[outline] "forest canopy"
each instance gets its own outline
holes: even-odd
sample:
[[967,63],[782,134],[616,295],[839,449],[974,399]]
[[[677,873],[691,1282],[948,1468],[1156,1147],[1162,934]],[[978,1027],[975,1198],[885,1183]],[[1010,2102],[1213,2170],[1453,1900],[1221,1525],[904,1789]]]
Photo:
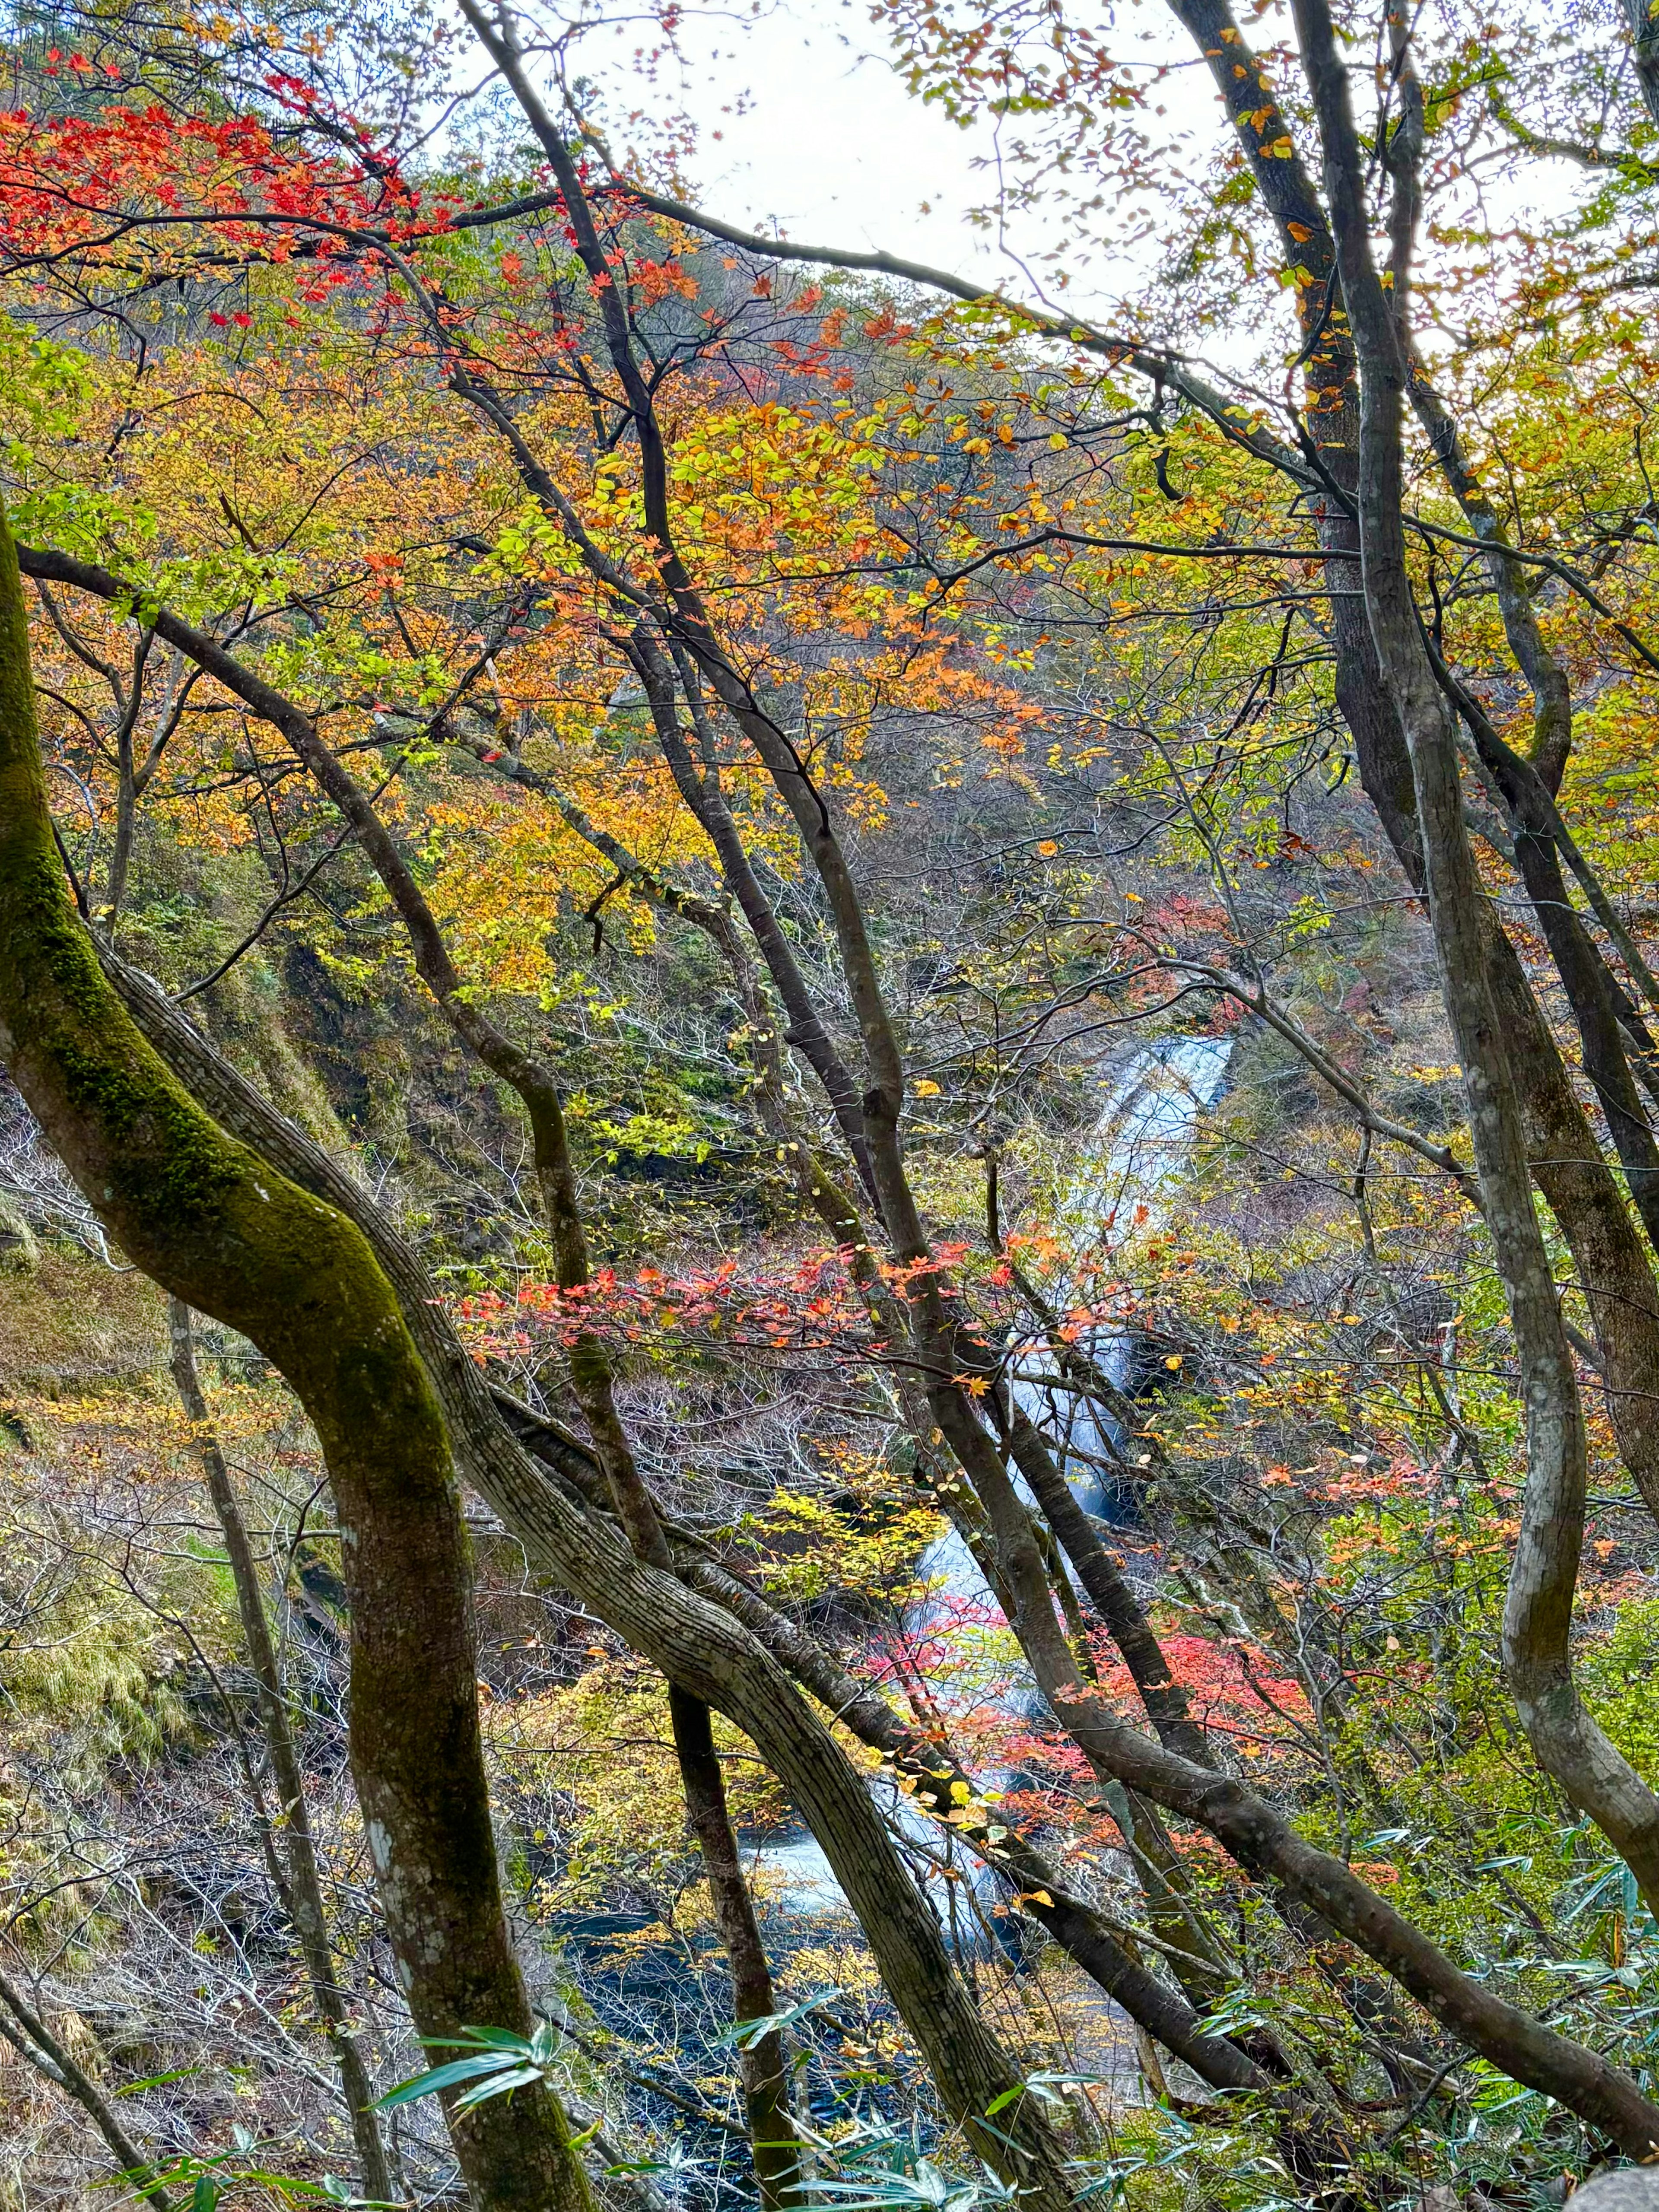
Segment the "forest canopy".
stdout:
[[689,55],[711,21],[735,53],[720,96],[766,102],[724,17],[489,0],[234,9],[13,0],[0,142],[0,2190],[4,2207],[468,2206],[483,2212],[726,2212],[727,2207],[1406,2212],[1559,2205],[1594,2175],[1659,2157],[1659,11],[1647,0],[1145,0],[1136,7],[877,0],[869,33],[912,94],[993,147],[978,221],[1006,246],[994,283],[852,240],[801,240],[721,197]]

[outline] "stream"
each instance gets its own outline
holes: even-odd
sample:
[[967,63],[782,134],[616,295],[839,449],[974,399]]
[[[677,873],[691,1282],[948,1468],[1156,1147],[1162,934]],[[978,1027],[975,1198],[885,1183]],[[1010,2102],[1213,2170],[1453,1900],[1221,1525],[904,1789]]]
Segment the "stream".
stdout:
[[[1124,1206],[1149,1205],[1186,1167],[1195,1125],[1224,1088],[1232,1046],[1231,1039],[1182,1036],[1141,1048],[1112,1076],[1092,1135],[1080,1146],[1079,1170],[1060,1204],[1059,1223],[1081,1248]],[[1046,1347],[1033,1342],[1024,1349],[1015,1399],[1056,1443],[1068,1481],[1085,1511],[1109,1525],[1133,1526],[1135,1510],[1106,1472],[1121,1437],[1101,1409],[1044,1380],[1054,1370]],[[877,1790],[883,1812],[956,1949],[981,1956],[1008,1938],[990,1933],[1012,1924],[991,1914],[1002,1899],[1000,1878],[985,1868],[963,1867],[980,1907],[967,1910],[959,1883],[939,1870],[941,1831],[888,1784]],[[744,1856],[767,1903],[794,1917],[847,1917],[851,1912],[823,1850],[808,1832],[755,1845]],[[950,1528],[926,1549],[918,1565],[927,1592],[903,1617],[907,1636],[920,1637],[956,1621],[1001,1618],[963,1537]],[[1122,1389],[1133,1388],[1138,1346],[1129,1329],[1103,1326],[1084,1340],[1085,1347],[1106,1375]],[[1011,1717],[1035,1715],[1040,1701],[1029,1675],[999,1668],[1000,1701]],[[983,1789],[1006,1787],[1012,1778],[990,1772],[975,1778]],[[1063,1302],[1064,1281],[1049,1285]]]

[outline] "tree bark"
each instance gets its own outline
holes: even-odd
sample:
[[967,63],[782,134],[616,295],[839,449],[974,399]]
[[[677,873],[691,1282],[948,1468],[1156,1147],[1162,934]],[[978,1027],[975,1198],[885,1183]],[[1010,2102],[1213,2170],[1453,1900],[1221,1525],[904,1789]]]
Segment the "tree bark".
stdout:
[[1325,150],[1326,188],[1360,369],[1361,427],[1358,502],[1366,609],[1379,662],[1409,749],[1425,876],[1446,1006],[1462,1062],[1484,1210],[1516,1336],[1526,1416],[1528,1474],[1504,1620],[1504,1668],[1537,1759],[1624,1855],[1650,1904],[1659,1904],[1659,1802],[1583,1708],[1571,1673],[1570,1626],[1583,1528],[1587,1449],[1573,1363],[1560,1319],[1552,1267],[1535,1213],[1517,1089],[1485,963],[1484,897],[1466,834],[1454,716],[1428,657],[1406,566],[1401,422],[1409,374],[1396,317],[1371,258],[1364,192],[1347,88],[1324,0],[1294,0],[1298,33]]
[[[476,2023],[528,2029],[529,2010],[502,1917],[478,1719],[466,1547],[441,1412],[388,1285],[356,1227],[220,1130],[165,1067],[121,1007],[68,900],[45,799],[21,590],[9,535],[0,529],[0,1050],[20,1091],[110,1235],[171,1293],[247,1335],[285,1375],[317,1430],[334,1492],[352,1614],[350,1756],[392,1948],[419,2033],[440,2038]],[[457,2154],[480,2212],[588,2212],[591,2200],[556,2099],[543,2087],[453,2124]]]
[[[777,2008],[769,1967],[732,1826],[708,1705],[671,1684],[669,1693],[673,1734],[690,1825],[701,1848],[716,1918],[732,1969],[733,2018],[738,2024],[771,2019]],[[738,2059],[757,2181],[767,2212],[799,2200],[803,2181],[801,2150],[791,2107],[782,2033],[775,2027],[742,2041]]]
[[191,1309],[175,1296],[168,1297],[171,1371],[182,1406],[188,1417],[230,1565],[248,1662],[255,1678],[262,1726],[278,1796],[280,1849],[286,1869],[286,1898],[316,2008],[336,2061],[360,2165],[363,2196],[388,2203],[395,2194],[374,2106],[374,2093],[336,1975],[322,1887],[301,1768],[282,1677],[252,1551],[219,1442],[209,1425],[209,1413],[196,1366]]

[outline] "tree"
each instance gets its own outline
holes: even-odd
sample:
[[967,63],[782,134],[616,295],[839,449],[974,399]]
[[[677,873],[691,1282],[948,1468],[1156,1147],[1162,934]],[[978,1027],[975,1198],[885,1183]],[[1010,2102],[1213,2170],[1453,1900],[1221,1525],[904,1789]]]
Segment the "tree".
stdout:
[[[531,1130],[562,1332],[556,1348],[586,1443],[556,1425],[523,1430],[574,1492],[550,1486],[509,1437],[434,1303],[420,1262],[120,962],[112,984],[190,1091],[298,1187],[356,1223],[400,1304],[467,1478],[542,1563],[667,1675],[743,2017],[765,2017],[766,1968],[747,1912],[699,1705],[745,1728],[813,1822],[947,2105],[994,2166],[1059,2199],[1072,2185],[1018,2069],[985,2033],[855,1775],[776,1663],[794,1673],[988,1859],[1070,1956],[1212,2086],[1264,2099],[1289,2168],[1310,2186],[1361,2159],[1326,2078],[1279,2026],[1216,2033],[1187,1837],[1204,1831],[1340,1999],[1343,2034],[1381,2039],[1399,2079],[1434,2073],[1378,1966],[1452,2038],[1642,2155],[1659,2117],[1640,2086],[1497,1994],[1337,1853],[1311,1844],[1208,1732],[1149,1609],[1068,1484],[1054,1378],[1114,1422],[1116,1478],[1158,1510],[1170,1548],[1272,1648],[1287,1639],[1277,1542],[1156,1437],[1122,1449],[1143,1414],[1089,1352],[1102,1316],[1066,1311],[1005,1242],[993,1182],[993,1266],[939,1232],[919,1064],[996,1105],[1064,1010],[1164,1015],[1194,994],[1273,1033],[1351,1113],[1361,1133],[1349,1170],[1369,1266],[1381,1271],[1371,1206],[1378,1147],[1471,1208],[1505,1293],[1527,1422],[1523,1504],[1508,1581],[1505,1676],[1537,1766],[1590,1815],[1651,1902],[1659,1808],[1632,1755],[1590,1715],[1571,1640],[1593,1449],[1581,1374],[1604,1384],[1618,1459],[1650,1505],[1656,1296],[1650,1246],[1658,1155],[1645,1097],[1659,997],[1604,848],[1569,825],[1575,677],[1593,693],[1644,680],[1646,566],[1632,529],[1604,532],[1595,576],[1542,541],[1525,495],[1505,518],[1470,449],[1489,441],[1477,410],[1460,421],[1430,320],[1451,295],[1413,259],[1427,196],[1458,164],[1546,152],[1530,36],[1483,106],[1456,12],[1382,24],[1382,121],[1360,135],[1336,31],[1323,9],[1297,7],[1294,58],[1308,84],[1274,88],[1279,64],[1221,7],[1175,5],[1228,117],[1201,194],[1160,169],[1116,58],[1064,21],[984,27],[900,17],[918,76],[964,102],[1013,92],[1068,160],[1103,89],[1118,117],[1090,158],[1164,195],[1201,305],[1234,252],[1293,311],[1292,383],[1282,410],[1200,373],[1140,301],[1141,328],[1101,331],[883,256],[840,253],[740,234],[616,167],[562,80],[560,104],[538,89],[537,46],[508,12],[463,9],[545,166],[472,196],[401,151],[397,125],[375,135],[319,81],[237,82],[232,112],[69,105],[14,123],[14,271],[60,307],[121,286],[240,287],[214,323],[276,362],[310,318],[337,349],[334,388],[308,398],[306,436],[386,464],[385,504],[329,489],[289,526],[290,461],[261,450],[234,495],[147,451],[141,514],[161,551],[74,462],[27,485],[24,565],[52,635],[113,702],[113,729],[60,684],[91,788],[113,778],[106,896],[81,896],[116,940],[140,805],[156,763],[216,714],[246,717],[231,821],[264,811],[281,872],[234,961],[350,847],[404,930],[409,959],[465,1049],[520,1100]],[[527,823],[584,893],[597,957],[608,902],[691,924],[725,962],[750,1058],[759,1125],[842,1258],[848,1342],[909,1437],[917,1474],[980,1563],[1046,1707],[1053,1752],[1074,1760],[1130,1845],[1181,1992],[1147,1971],[1025,1838],[999,1834],[955,1760],[713,1564],[673,1526],[620,1409],[566,1105],[586,1065],[523,1042],[526,976],[545,975],[467,878]],[[974,720],[999,759],[1060,723],[1052,696],[1079,670],[1136,749],[1121,804],[1164,810],[1158,830],[1189,873],[1154,915],[1090,909],[1106,878],[1060,859],[1000,904],[995,1036],[934,1059],[901,1009],[875,838],[881,784],[865,774],[865,732]],[[1457,1133],[1379,1107],[1340,1048],[1299,1015],[1274,967],[1329,919],[1287,904],[1259,924],[1235,880],[1234,845],[1294,859],[1289,792],[1349,747],[1407,894],[1425,905],[1468,1090],[1472,1165]],[[148,343],[94,372],[38,346],[21,380],[50,441],[73,408],[125,422]],[[778,263],[845,264],[965,302],[958,322],[779,281]],[[1633,113],[1617,167],[1621,219],[1650,180]],[[138,618],[130,677],[76,625]],[[782,2106],[780,2052],[750,2084],[758,2142]],[[1124,1668],[1139,1717],[1127,1720],[1100,1686],[1093,1636]],[[1411,1356],[1460,1450],[1472,1434],[1430,1359]],[[1099,805],[1057,739],[1035,814],[1066,787]],[[1552,1239],[1568,1250],[1589,1333],[1564,1316]],[[378,418],[354,364],[374,358],[402,412]],[[1040,1418],[1016,1344],[1044,1343],[1048,1407]],[[1297,1662],[1319,1698],[1349,1694],[1330,1656]],[[1533,918],[1507,928],[1494,885],[1510,868]],[[1166,664],[1149,678],[1118,641],[1133,623]],[[1480,273],[1494,289],[1518,277],[1492,237]],[[296,798],[299,770],[337,811],[339,828]],[[36,1112],[73,1165],[67,1108]],[[176,658],[159,701],[145,674],[164,646]]]
[[[529,2016],[500,1906],[478,1729],[464,1547],[441,1413],[385,1280],[353,1226],[223,1134],[168,1073],[116,1002],[66,899],[41,783],[21,599],[9,536],[0,551],[5,619],[6,1059],[15,1079],[125,1249],[141,1254],[177,1297],[242,1328],[289,1376],[323,1438],[340,1516],[353,1608],[352,1755],[391,1932],[417,2024],[428,2037],[451,2036],[480,2014],[525,2028]],[[542,2087],[514,2104],[487,2108],[457,2130],[457,2152],[480,2203],[586,2203],[588,2188],[556,2099]]]

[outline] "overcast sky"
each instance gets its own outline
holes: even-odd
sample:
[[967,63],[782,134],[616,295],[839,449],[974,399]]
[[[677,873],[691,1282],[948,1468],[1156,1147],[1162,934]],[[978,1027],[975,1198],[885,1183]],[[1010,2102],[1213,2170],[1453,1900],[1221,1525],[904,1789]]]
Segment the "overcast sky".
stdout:
[[[1018,274],[988,237],[968,222],[967,210],[994,198],[994,176],[973,166],[993,150],[989,129],[963,131],[907,92],[861,0],[778,0],[757,23],[691,11],[679,34],[689,67],[683,94],[701,134],[693,170],[700,204],[710,212],[757,228],[780,227],[798,241],[874,247],[1012,284]],[[580,67],[587,70],[600,58],[598,46],[585,44]],[[624,79],[612,77],[619,105],[629,104]],[[747,94],[746,112],[731,112],[739,92]],[[631,47],[637,35],[628,31],[618,44]]]
[[[769,0],[761,21],[743,21],[712,0],[690,0],[679,31],[684,77],[643,94],[630,58],[641,41],[641,20],[624,16],[613,31],[583,42],[577,68],[609,83],[612,115],[678,96],[690,110],[700,137],[690,167],[696,201],[707,212],[757,228],[779,228],[799,242],[885,250],[993,283],[1020,297],[1041,296],[1042,255],[1047,244],[1041,213],[1018,217],[1006,242],[1034,273],[1027,275],[993,234],[969,222],[969,209],[995,204],[994,142],[988,123],[963,130],[907,91],[866,0]],[[1194,167],[1204,167],[1223,118],[1205,66],[1160,10],[1119,10],[1119,58],[1134,50],[1143,66],[1175,62],[1153,95],[1165,114],[1153,127],[1165,145],[1188,140]],[[1064,296],[1076,310],[1111,317],[1114,290],[1135,290],[1147,267],[1132,250],[1116,265],[1066,256],[1075,282]],[[1576,172],[1547,166],[1528,181],[1526,205],[1561,210],[1581,188]],[[1518,216],[1524,204],[1499,187],[1488,214]],[[1209,343],[1227,352],[1228,333],[1214,331]]]
[[963,131],[908,93],[878,44],[866,9],[837,0],[781,0],[774,13],[752,26],[709,25],[721,52],[717,71],[728,85],[744,83],[752,96],[749,113],[731,115],[720,98],[695,83],[690,88],[704,134],[699,164],[704,204],[739,219],[780,222],[798,240],[874,246],[955,267],[971,259],[989,267],[994,252],[965,221],[965,209],[992,196],[994,179],[972,167],[975,155],[990,151],[988,131]]

